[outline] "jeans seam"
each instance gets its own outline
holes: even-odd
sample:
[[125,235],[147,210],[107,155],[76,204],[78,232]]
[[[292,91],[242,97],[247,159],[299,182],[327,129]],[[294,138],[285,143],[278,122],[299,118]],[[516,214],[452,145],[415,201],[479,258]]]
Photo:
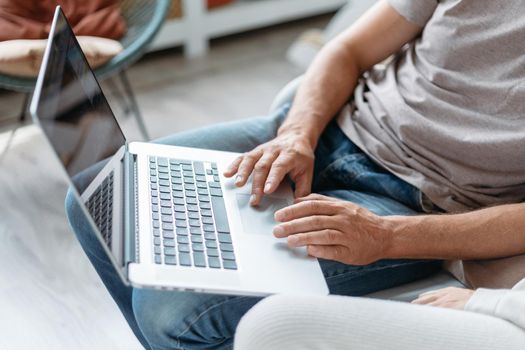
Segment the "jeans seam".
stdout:
[[[194,320],[190,322],[186,328],[180,333],[176,336],[176,338],[178,343],[178,347],[182,350],[185,348],[181,346],[181,342],[180,338],[186,333],[187,333],[192,326],[203,316],[211,310],[224,304],[231,301],[233,299],[228,299],[221,302],[212,305],[207,308],[200,313]],[[242,296],[238,296],[240,297],[236,297],[236,300],[242,299],[246,299],[248,297]]]

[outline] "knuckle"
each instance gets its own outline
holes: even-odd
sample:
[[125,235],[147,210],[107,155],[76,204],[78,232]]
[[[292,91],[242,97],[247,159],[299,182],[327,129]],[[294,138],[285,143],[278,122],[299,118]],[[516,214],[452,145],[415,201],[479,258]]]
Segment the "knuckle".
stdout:
[[266,162],[260,162],[255,166],[255,170],[258,172],[265,172],[269,170],[271,165]]

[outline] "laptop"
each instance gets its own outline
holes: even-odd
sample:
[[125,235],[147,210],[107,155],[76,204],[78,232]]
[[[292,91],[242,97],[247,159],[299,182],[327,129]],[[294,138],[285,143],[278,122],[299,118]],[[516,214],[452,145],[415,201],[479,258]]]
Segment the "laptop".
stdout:
[[128,143],[61,9],[57,6],[30,109],[35,123],[39,125],[64,168],[69,180],[75,197],[117,272],[125,284],[140,287],[236,295],[303,294],[326,295],[328,289],[317,259],[308,256],[305,249],[293,249],[272,236],[274,211],[293,203],[293,194],[289,184],[283,184],[276,193],[265,198],[258,208],[249,206],[250,183],[243,188],[234,187],[233,180],[223,177],[222,172],[239,154],[233,153],[139,142]]

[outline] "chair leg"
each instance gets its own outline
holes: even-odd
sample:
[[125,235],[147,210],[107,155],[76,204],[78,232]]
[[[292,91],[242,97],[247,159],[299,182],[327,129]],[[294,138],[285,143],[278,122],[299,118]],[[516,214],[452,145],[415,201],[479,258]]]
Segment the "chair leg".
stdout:
[[27,112],[31,94],[27,92],[24,96],[22,107],[20,113],[18,117],[18,121],[11,130],[9,137],[4,148],[0,154],[0,163],[2,162],[7,154],[14,139],[17,131],[24,123],[27,117]]
[[134,114],[139,128],[145,140],[149,141],[150,137],[145,125],[143,117],[140,110],[135,96],[130,83],[129,82],[126,72],[124,70],[119,73],[121,82],[123,86],[125,94],[126,94],[129,101],[129,105]]

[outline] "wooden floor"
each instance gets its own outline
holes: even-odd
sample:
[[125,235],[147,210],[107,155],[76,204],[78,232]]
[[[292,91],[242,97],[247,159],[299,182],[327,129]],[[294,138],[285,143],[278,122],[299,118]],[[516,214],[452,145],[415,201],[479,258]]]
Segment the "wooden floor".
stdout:
[[[27,126],[17,132],[12,146],[0,162],[0,349],[138,349],[140,346],[68,228],[63,207],[66,183],[55,159],[36,126]],[[284,84],[300,73],[286,62],[284,55],[289,44],[304,30],[325,25],[330,17],[321,17],[221,40],[214,43],[208,58],[187,62],[175,51],[152,54],[131,68],[129,74],[152,135],[156,137],[217,122],[265,114],[274,96]],[[19,95],[0,93],[0,116],[16,115],[21,99]],[[117,115],[122,122],[130,140],[141,139],[132,118],[123,118],[116,99],[104,84]],[[0,153],[10,134],[0,133]]]

